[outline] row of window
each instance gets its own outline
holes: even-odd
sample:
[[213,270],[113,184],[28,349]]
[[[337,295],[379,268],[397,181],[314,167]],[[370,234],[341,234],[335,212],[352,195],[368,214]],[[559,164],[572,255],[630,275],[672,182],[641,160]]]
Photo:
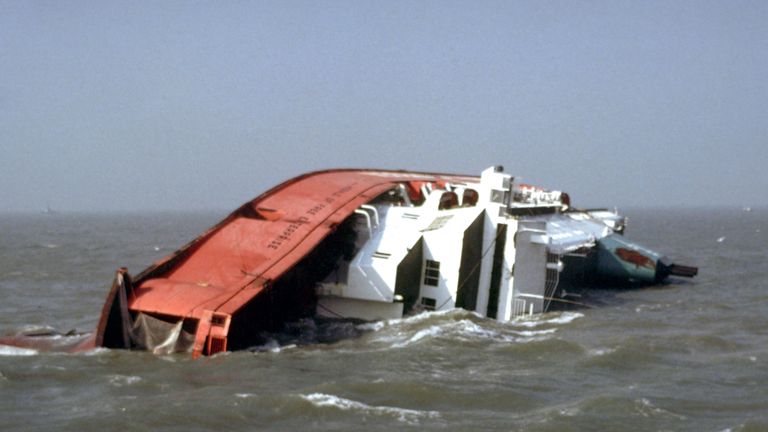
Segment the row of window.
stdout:
[[424,285],[435,286],[435,287],[439,285],[439,273],[440,263],[436,261],[426,260],[425,270],[424,275]]
[[[439,275],[440,263],[436,261],[426,260],[424,276],[424,285],[433,286],[437,287],[439,284]],[[435,310],[436,306],[436,300],[428,297],[421,297],[421,305],[424,310]]]

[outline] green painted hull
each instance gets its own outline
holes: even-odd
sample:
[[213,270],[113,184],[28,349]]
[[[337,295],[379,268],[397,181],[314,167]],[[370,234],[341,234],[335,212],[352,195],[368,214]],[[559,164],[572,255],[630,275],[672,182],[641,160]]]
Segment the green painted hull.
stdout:
[[596,270],[598,278],[636,283],[655,283],[667,276],[666,266],[661,261],[663,257],[658,253],[630,241],[619,235],[614,234],[600,239],[597,243],[597,259]]

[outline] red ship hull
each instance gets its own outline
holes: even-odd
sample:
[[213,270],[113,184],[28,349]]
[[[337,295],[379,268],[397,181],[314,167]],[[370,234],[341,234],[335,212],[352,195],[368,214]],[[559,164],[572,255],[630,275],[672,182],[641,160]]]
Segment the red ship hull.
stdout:
[[330,237],[356,209],[401,184],[407,185],[410,196],[416,198],[423,183],[443,184],[477,179],[471,176],[372,170],[331,170],[307,174],[290,180],[270,190],[242,206],[218,224],[173,254],[157,262],[132,279],[124,268],[118,271],[104,307],[96,332],[95,345],[114,348],[131,348],[135,343],[129,334],[137,314],[142,313],[166,322],[181,322],[183,329],[194,335],[193,356],[208,355],[227,350],[233,341],[239,347],[246,347],[252,334],[311,308],[306,294],[312,290],[313,276],[305,274],[317,264],[300,267],[302,260],[322,259],[321,243]]

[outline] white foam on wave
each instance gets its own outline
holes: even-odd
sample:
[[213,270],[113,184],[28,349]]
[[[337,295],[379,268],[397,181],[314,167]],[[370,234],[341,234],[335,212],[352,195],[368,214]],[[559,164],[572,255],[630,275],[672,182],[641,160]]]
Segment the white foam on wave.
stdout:
[[39,354],[39,350],[18,347],[6,345],[0,345],[0,356],[31,356]]
[[369,331],[376,332],[380,330],[386,326],[386,323],[383,321],[377,321],[375,322],[365,323],[357,325],[356,328],[363,331]]
[[515,331],[511,331],[513,334],[524,337],[536,337],[551,334],[556,332],[558,330],[555,328],[551,328],[549,329],[537,330]]
[[[524,343],[545,340],[558,331],[556,327],[539,329],[535,327],[567,324],[585,315],[575,312],[567,312],[558,316],[546,318],[537,317],[532,320],[518,321],[501,324],[501,329],[491,328],[497,326],[489,321],[482,321],[478,323],[468,319],[453,321],[444,321],[420,330],[408,338],[409,332],[400,332],[382,337],[381,341],[391,343],[393,348],[402,348],[426,339],[442,337],[449,337],[453,339],[475,340],[482,339],[507,343]],[[523,326],[526,330],[515,329]]]
[[298,346],[295,344],[282,345],[275,339],[269,339],[266,343],[256,346],[249,348],[249,350],[258,353],[270,352],[271,353],[279,353],[285,350],[295,348]]
[[92,349],[90,349],[82,352],[82,355],[89,356],[93,356],[106,354],[112,351],[108,348],[102,347],[97,347]]
[[659,407],[655,406],[648,398],[643,398],[635,400],[635,408],[637,412],[641,415],[645,417],[670,417],[682,420],[685,420],[687,417],[683,415],[677,414]]
[[143,379],[138,376],[130,376],[122,375],[117,374],[117,375],[109,375],[109,381],[111,385],[118,387],[128,386],[139,382]]
[[259,352],[269,351],[272,352],[280,352],[280,346],[279,342],[275,339],[269,339],[266,343],[251,348],[251,350]]
[[364,414],[389,416],[394,417],[399,421],[413,425],[418,425],[420,419],[428,418],[433,419],[440,418],[440,413],[435,411],[424,411],[414,410],[396,407],[382,406],[373,406],[360,402],[329,394],[319,393],[314,393],[307,395],[301,395],[301,398],[309,402],[316,407],[331,407],[345,411],[359,412]]
[[356,328],[363,331],[369,331],[375,334],[371,341],[374,345],[385,344],[388,348],[403,348],[425,340],[448,337],[454,339],[469,341],[482,339],[507,343],[527,343],[547,339],[558,330],[558,326],[564,325],[585,316],[578,312],[567,312],[526,317],[503,323],[499,323],[475,313],[457,309],[447,311],[427,312],[405,318],[359,324]]
[[394,348],[402,348],[417,342],[423,339],[436,337],[444,332],[444,327],[437,325],[435,325],[419,331],[414,334],[408,339],[393,343],[392,346]]
[[439,319],[444,316],[456,313],[459,309],[452,309],[454,310],[438,311],[424,311],[415,315],[405,317],[360,324],[355,327],[360,330],[377,332],[384,328],[388,327],[406,325],[413,325],[418,324],[430,319]]
[[422,340],[435,338],[448,333],[453,333],[457,334],[466,333],[474,333],[478,335],[490,336],[490,332],[482,329],[470,321],[462,320],[460,321],[453,321],[443,322],[424,328],[413,333],[409,331],[398,331],[393,334],[387,334],[379,336],[378,341],[388,344],[393,348],[402,348],[416,343]]
[[424,311],[418,314],[402,318],[391,319],[386,321],[386,325],[403,325],[401,324],[409,325],[416,324],[431,319],[440,319],[447,316],[457,314],[465,314],[469,313],[477,315],[479,317],[480,315],[461,309],[448,309],[450,310],[436,311]]
[[614,353],[616,350],[616,348],[600,348],[596,349],[592,349],[588,351],[589,356],[597,357],[605,355]]
[[51,335],[56,334],[56,330],[54,327],[46,325],[41,325],[25,324],[18,328],[16,335],[26,335],[37,334],[44,335],[49,334]]
[[[355,327],[359,330],[377,332],[385,328],[395,326],[405,326],[418,324],[430,319],[439,320],[447,316],[458,314],[462,314],[471,315],[481,320],[487,320],[489,319],[473,311],[468,311],[460,309],[453,309],[451,310],[432,312],[423,312],[417,315],[407,317],[360,324]],[[584,316],[584,314],[577,312],[564,312],[552,317],[552,314],[542,315],[527,316],[509,321],[512,326],[532,328],[544,325],[552,325],[567,324]],[[459,321],[463,322],[468,321],[465,319]]]
[[516,326],[529,327],[536,327],[544,325],[559,324],[567,324],[584,316],[582,313],[576,312],[564,312],[554,317],[547,315],[543,315],[523,318],[513,321],[512,324]]
[[511,343],[529,342],[540,339],[557,331],[557,329],[550,329],[521,331],[509,330],[502,332],[485,327],[469,320],[460,320],[439,323],[420,330],[409,337],[407,332],[398,332],[394,335],[381,338],[381,341],[391,343],[391,348],[402,348],[426,339],[431,339],[446,336],[454,339],[475,340],[482,339],[500,342]]

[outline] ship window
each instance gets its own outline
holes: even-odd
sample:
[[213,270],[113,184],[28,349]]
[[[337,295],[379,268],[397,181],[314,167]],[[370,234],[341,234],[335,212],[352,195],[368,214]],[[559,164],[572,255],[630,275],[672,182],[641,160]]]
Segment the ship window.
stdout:
[[491,196],[490,201],[495,203],[502,204],[507,204],[509,200],[509,193],[508,191],[500,190],[493,189],[492,191],[491,189]]
[[431,311],[435,310],[436,304],[436,300],[432,298],[425,297],[421,297],[421,306],[426,310],[431,310]]
[[439,271],[440,263],[436,261],[427,260],[425,265],[424,284],[432,286],[439,286]]

